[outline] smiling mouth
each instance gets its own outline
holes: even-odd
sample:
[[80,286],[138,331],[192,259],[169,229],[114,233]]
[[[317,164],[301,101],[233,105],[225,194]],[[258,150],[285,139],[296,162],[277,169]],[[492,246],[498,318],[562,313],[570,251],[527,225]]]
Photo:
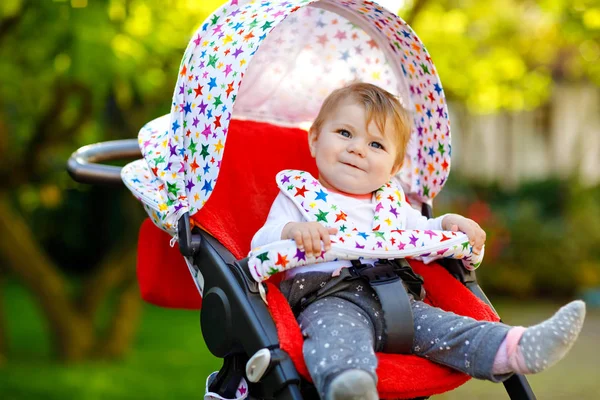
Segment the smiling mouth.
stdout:
[[347,166],[351,167],[355,169],[361,170],[362,172],[362,169],[357,166],[350,163],[343,162],[341,163]]

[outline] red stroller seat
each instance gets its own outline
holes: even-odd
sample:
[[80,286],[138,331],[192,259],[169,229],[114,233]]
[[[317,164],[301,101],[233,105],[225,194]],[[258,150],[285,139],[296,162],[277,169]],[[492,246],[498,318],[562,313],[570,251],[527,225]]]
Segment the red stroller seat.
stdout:
[[[252,236],[263,223],[278,189],[274,181],[276,172],[286,168],[304,169],[314,174],[316,168],[308,150],[306,132],[293,128],[285,128],[258,122],[232,120],[228,132],[228,147],[219,177],[220,183],[215,189],[210,202],[193,216],[193,221],[219,241],[238,259],[246,258]],[[200,308],[201,300],[177,247],[169,247],[170,236],[156,228],[148,219],[141,229],[139,244],[138,273],[143,297],[148,301],[161,306],[184,308]],[[412,355],[386,354],[379,353],[378,389],[382,398],[409,398],[432,395],[454,389],[469,379],[467,375]],[[410,262],[415,271],[424,277],[428,304],[481,320],[499,321],[494,312],[438,264],[425,265],[419,262]],[[268,306],[277,327],[281,348],[290,355],[299,373],[306,379],[310,380],[302,355],[302,335],[288,304],[277,288],[273,278],[268,284]]]

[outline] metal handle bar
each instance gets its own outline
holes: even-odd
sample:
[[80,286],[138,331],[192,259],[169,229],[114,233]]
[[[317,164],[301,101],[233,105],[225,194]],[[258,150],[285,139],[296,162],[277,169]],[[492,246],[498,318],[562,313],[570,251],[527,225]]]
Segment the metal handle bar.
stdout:
[[141,157],[141,152],[136,139],[126,139],[96,143],[82,147],[73,153],[69,159],[67,165],[67,171],[74,180],[81,183],[99,184],[122,185],[121,174],[121,167],[100,164],[103,162],[115,160],[132,159]]

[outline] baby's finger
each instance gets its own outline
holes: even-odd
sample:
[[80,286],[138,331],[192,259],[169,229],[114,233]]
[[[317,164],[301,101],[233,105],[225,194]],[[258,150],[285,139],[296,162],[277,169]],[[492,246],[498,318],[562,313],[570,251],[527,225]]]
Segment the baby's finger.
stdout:
[[302,238],[304,246],[304,250],[307,256],[313,255],[312,254],[313,249],[312,242],[312,238],[311,233],[307,230],[302,233]]
[[473,249],[474,253],[478,254],[481,253],[483,246],[485,242],[486,236],[485,232],[478,226],[474,229],[473,240]]
[[476,242],[474,238],[470,238],[469,241],[470,246],[474,249],[477,247],[476,244]]
[[329,229],[325,228],[327,227],[322,227],[320,230],[320,234],[323,244],[324,250],[327,251],[331,248],[331,242],[329,234]]
[[485,242],[485,236],[483,236],[479,235],[476,240],[475,247],[479,254],[482,250],[483,246]]
[[304,245],[302,237],[302,232],[298,230],[294,232],[292,236],[295,242],[297,247],[301,250],[304,250]]
[[328,233],[331,234],[336,234],[338,231],[338,229],[334,227],[331,227],[327,228]]
[[458,231],[458,226],[455,224],[451,226],[451,231],[456,232]]
[[475,236],[475,234],[471,232],[464,232],[467,234],[469,241],[470,246],[474,248],[476,247],[477,242]]
[[312,240],[312,252],[315,257],[321,254],[321,235],[319,229],[316,229],[312,231],[312,236],[311,234]]

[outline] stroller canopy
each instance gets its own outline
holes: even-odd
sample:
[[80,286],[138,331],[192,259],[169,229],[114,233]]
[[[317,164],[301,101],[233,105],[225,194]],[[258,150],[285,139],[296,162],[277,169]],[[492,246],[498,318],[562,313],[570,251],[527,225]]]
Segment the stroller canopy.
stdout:
[[[208,201],[217,183],[231,118],[258,121],[283,126],[309,128],[324,99],[331,91],[352,81],[363,81],[375,84],[398,96],[401,102],[413,115],[413,131],[402,169],[396,176],[413,202],[430,202],[444,185],[450,168],[450,129],[444,92],[429,54],[411,28],[397,16],[371,1],[359,0],[338,1],[330,0],[254,1],[233,0],[213,13],[194,34],[182,59],[170,113],[147,124],[140,132],[139,141],[144,158],[128,165],[122,170],[123,181],[143,203],[155,224],[175,236],[178,218],[186,211],[193,215]],[[259,153],[247,157],[261,157]]]

